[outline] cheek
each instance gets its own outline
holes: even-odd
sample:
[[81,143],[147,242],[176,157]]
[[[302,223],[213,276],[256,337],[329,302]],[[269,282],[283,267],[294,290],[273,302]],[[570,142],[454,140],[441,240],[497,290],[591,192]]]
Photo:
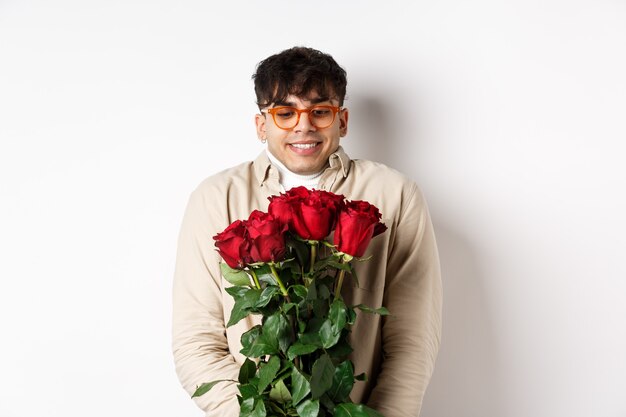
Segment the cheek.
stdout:
[[280,135],[273,133],[275,134],[267,134],[267,146],[270,151],[274,156],[278,156],[285,152],[284,145],[286,142],[284,135]]
[[329,148],[335,148],[339,145],[340,141],[340,133],[338,128],[337,131],[332,134],[328,135],[327,138],[326,143],[328,144]]
[[289,132],[278,128],[275,126],[266,126],[266,133],[269,141],[270,140],[277,141],[281,141],[287,136]]

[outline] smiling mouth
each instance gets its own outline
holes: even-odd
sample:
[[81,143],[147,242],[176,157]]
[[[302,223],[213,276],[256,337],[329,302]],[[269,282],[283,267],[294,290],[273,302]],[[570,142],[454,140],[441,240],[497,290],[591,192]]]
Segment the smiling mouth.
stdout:
[[307,149],[311,149],[320,144],[318,143],[294,143],[289,145],[295,148],[305,150]]

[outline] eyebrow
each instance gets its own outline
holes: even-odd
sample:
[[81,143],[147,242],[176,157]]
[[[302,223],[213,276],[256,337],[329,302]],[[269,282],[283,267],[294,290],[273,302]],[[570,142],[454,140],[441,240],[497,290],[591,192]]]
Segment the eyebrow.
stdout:
[[[317,104],[332,100],[328,97],[320,97],[305,101],[309,101],[313,104]],[[280,106],[288,106],[295,107],[296,104],[294,102],[282,101],[277,101],[273,104]]]

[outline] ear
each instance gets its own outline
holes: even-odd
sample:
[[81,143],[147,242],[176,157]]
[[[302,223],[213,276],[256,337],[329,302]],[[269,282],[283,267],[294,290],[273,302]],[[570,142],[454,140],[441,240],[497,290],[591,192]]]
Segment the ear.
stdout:
[[347,108],[345,108],[339,113],[340,127],[340,137],[343,137],[347,135],[348,129],[348,123],[349,113]]
[[262,141],[267,139],[266,130],[266,119],[264,115],[262,114],[256,114],[255,117],[255,122],[257,134],[258,139]]

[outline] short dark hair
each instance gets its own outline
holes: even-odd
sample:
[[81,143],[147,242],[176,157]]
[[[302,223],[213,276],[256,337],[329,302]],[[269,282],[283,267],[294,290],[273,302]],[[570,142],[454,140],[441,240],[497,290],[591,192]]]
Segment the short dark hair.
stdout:
[[257,105],[262,108],[278,102],[284,102],[289,95],[304,97],[313,91],[317,92],[320,96],[337,99],[341,107],[346,94],[347,79],[346,72],[330,55],[312,48],[304,47],[293,47],[266,58],[257,65],[256,72],[252,77],[254,81],[257,100]]

